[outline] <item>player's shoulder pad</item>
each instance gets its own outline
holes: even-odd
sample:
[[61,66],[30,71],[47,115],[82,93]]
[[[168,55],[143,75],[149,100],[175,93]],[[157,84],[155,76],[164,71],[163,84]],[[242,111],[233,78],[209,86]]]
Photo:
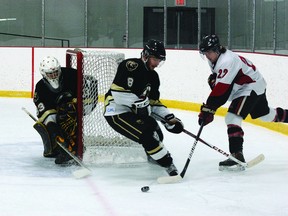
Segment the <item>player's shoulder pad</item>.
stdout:
[[42,93],[47,87],[47,85],[45,83],[44,78],[43,78],[37,82],[35,88],[35,92],[39,92]]
[[137,58],[133,59],[127,59],[125,65],[127,70],[131,72],[132,71],[134,71],[138,68],[139,64],[139,59],[135,59]]

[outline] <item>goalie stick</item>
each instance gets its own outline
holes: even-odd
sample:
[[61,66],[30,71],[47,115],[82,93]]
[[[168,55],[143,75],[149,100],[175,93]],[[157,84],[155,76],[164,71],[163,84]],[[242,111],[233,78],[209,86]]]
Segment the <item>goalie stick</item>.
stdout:
[[[82,168],[73,172],[73,176],[76,178],[82,178],[87,176],[91,174],[92,172],[91,170],[84,165],[78,157],[73,154],[57,139],[56,138],[56,143],[70,156],[79,164]],[[26,108],[22,107],[22,110],[30,117],[36,122],[37,122],[37,120]]]
[[77,157],[68,150],[57,138],[56,140],[57,144],[70,156],[83,168],[78,170],[77,170],[73,172],[74,177],[77,178],[82,178],[87,176],[91,174],[93,172],[83,164],[78,157]]

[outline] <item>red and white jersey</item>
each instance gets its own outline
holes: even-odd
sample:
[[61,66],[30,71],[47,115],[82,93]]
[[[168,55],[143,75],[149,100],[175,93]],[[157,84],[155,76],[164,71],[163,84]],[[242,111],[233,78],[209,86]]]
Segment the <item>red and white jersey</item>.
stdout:
[[215,85],[207,100],[207,104],[217,108],[226,103],[228,100],[231,101],[242,96],[250,96],[251,91],[255,91],[257,95],[264,94],[266,87],[266,82],[256,67],[252,62],[245,58],[227,49],[226,52],[221,54],[215,64],[213,64],[208,60],[212,73],[217,73]]

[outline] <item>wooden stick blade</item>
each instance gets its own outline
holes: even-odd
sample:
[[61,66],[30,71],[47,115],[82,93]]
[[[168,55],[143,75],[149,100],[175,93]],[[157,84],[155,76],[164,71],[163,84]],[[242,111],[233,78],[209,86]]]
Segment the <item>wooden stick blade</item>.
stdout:
[[247,163],[247,168],[250,168],[258,164],[264,160],[265,158],[266,157],[262,154],[258,155],[258,156]]
[[166,184],[177,183],[181,181],[182,181],[183,178],[179,175],[175,175],[177,176],[167,176],[159,177],[157,180],[158,183],[161,184]]
[[91,175],[92,172],[90,172],[92,171],[86,168],[82,168],[82,169],[77,170],[73,172],[73,176],[78,179],[87,177],[87,176]]

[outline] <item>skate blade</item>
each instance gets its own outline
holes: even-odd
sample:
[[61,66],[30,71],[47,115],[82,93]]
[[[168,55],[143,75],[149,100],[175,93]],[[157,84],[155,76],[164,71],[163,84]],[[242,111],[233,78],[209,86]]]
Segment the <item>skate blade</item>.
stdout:
[[228,166],[219,166],[219,171],[227,171],[232,172],[245,171],[245,167],[241,165],[237,164],[238,165]]

